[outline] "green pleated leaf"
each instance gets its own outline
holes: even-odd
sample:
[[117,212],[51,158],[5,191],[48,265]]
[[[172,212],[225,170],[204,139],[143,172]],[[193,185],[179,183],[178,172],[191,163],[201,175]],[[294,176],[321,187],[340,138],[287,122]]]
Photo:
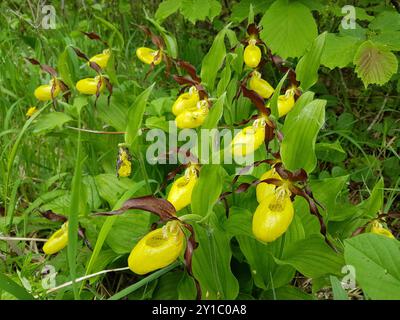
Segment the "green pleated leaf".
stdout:
[[135,101],[128,111],[128,122],[126,130],[126,141],[125,141],[128,145],[132,145],[139,133],[139,130],[143,121],[143,118],[147,103],[150,94],[155,84],[154,83],[141,93],[135,100]]
[[56,129],[61,130],[64,124],[73,120],[71,117],[66,114],[62,112],[51,112],[40,116],[36,123],[34,124],[33,131],[34,134],[44,134]]
[[204,216],[210,213],[213,207],[217,201],[222,191],[224,172],[220,165],[209,164],[211,165],[205,165],[201,168],[200,173],[199,179],[194,188],[192,194],[192,200],[191,204],[192,212],[199,215]]
[[325,110],[326,100],[317,99],[309,103],[302,108],[301,107],[301,112],[296,112],[296,117],[287,117],[282,132],[283,130],[284,137],[281,148],[281,152],[282,160],[286,168],[293,171],[302,168],[308,173],[313,171],[317,163],[317,159],[315,153],[315,144],[318,133],[320,129],[323,125],[325,120]]
[[203,125],[202,124],[202,128],[207,129],[209,129],[216,128],[222,116],[223,112],[224,102],[225,104],[226,93],[223,93],[213,105]]
[[219,70],[222,66],[226,53],[226,49],[224,41],[227,27],[226,27],[220,31],[215,38],[211,47],[207,54],[205,56],[202,62],[202,66],[200,76],[202,80],[206,87],[211,91],[214,87],[216,77]]
[[325,45],[326,32],[324,32],[315,39],[312,45],[310,50],[302,57],[297,65],[296,70],[296,75],[297,79],[300,83],[300,88],[304,91],[308,90],[312,86],[318,81],[318,71],[320,66],[322,53]]
[[356,281],[361,287],[364,292],[372,299],[396,300],[400,299],[400,242],[394,239],[390,239],[384,236],[369,233],[367,234],[362,234],[356,237],[345,240],[345,250],[344,252],[346,263],[354,267]]
[[193,271],[194,275],[201,285],[203,299],[235,299],[239,292],[239,285],[237,280],[233,274],[230,266],[232,255],[230,248],[230,238],[218,224],[215,215],[212,215],[211,223],[205,228],[198,225],[194,226],[196,234],[196,239],[199,243],[199,247],[194,251],[193,258]]
[[288,264],[306,276],[312,278],[318,278],[325,275],[332,274],[341,275],[341,270],[344,265],[344,261],[343,256],[334,252],[333,249],[328,246],[320,235],[314,235],[303,240],[293,243],[287,247],[282,258],[280,259],[276,259],[277,262],[283,264]]

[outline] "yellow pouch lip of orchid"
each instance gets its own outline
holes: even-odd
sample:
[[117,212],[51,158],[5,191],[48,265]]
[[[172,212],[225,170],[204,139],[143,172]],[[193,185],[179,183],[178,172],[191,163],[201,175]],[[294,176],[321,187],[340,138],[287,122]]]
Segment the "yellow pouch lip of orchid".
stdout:
[[[79,80],[76,84],[76,89],[81,93],[89,95],[93,95],[97,93],[97,84],[100,78],[101,77],[97,76],[94,78],[86,78]],[[99,93],[103,91],[105,87],[105,81],[103,80],[101,85],[99,89]]]
[[292,202],[289,195],[285,195],[281,201],[277,200],[277,195],[275,193],[266,197],[258,206],[253,216],[252,225],[252,231],[254,236],[260,241],[268,243],[276,240],[286,232],[292,221],[294,216],[294,210]]
[[191,203],[191,198],[194,187],[198,180],[197,171],[194,165],[192,165],[186,169],[184,176],[180,177],[174,181],[168,194],[167,200],[174,206],[176,211],[180,211],[181,210]]
[[[51,94],[51,89],[53,85],[54,80],[53,79],[47,84],[41,85],[35,89],[34,94],[37,99],[41,101],[48,101],[52,99]],[[60,87],[57,80],[56,85],[53,94],[53,98],[56,98],[58,95],[60,91]]]
[[197,91],[194,87],[190,87],[192,88],[187,92],[181,94],[175,101],[172,107],[172,113],[176,116],[186,111],[192,111],[196,109],[196,106],[199,101],[199,95]]
[[[263,144],[265,137],[265,120],[260,118],[254,121],[252,126],[245,127],[234,137],[231,143],[231,152],[235,155],[241,156],[245,156],[255,151]],[[261,125],[258,124],[261,123]]]
[[109,49],[105,49],[102,53],[98,54],[95,55],[90,58],[88,63],[87,63],[89,66],[90,62],[94,62],[99,65],[102,69],[105,69],[108,63],[109,59],[111,55],[111,51]]
[[42,248],[45,254],[49,255],[54,254],[58,252],[67,246],[68,242],[68,222],[67,222],[63,224],[61,228],[54,232],[46,242]]
[[183,232],[176,223],[174,231],[168,230],[171,225],[170,221],[166,226],[152,231],[143,237],[132,250],[128,258],[128,266],[134,273],[142,275],[165,267],[174,262],[179,257],[183,250],[185,237]]
[[261,78],[261,74],[257,71],[253,71],[252,75],[249,82],[249,88],[259,94],[262,98],[267,99],[271,97],[275,90],[267,81]]
[[374,221],[370,230],[371,233],[377,234],[388,237],[389,238],[395,239],[394,235],[391,232],[391,231],[383,227],[379,222],[375,221]]
[[[272,184],[262,183],[261,183],[257,185],[256,190],[256,196],[258,203],[261,203],[265,198],[271,194],[273,194],[276,188],[276,186]],[[272,178],[282,180],[282,179],[279,175],[275,170],[276,169],[272,168],[266,172],[261,176],[259,180],[263,180]]]
[[206,100],[200,100],[193,109],[188,110],[181,113],[176,117],[175,122],[177,127],[181,129],[190,128],[196,128],[202,125],[204,122],[209,112],[208,106],[208,102],[202,102]]
[[155,58],[159,50],[154,50],[150,48],[144,47],[140,47],[136,49],[136,54],[140,61],[141,61],[144,63],[149,64],[153,63],[154,65],[158,65],[162,60],[162,50],[159,55],[159,56],[156,61]]
[[244,61],[247,66],[252,68],[256,68],[259,64],[261,60],[261,49],[256,45],[256,41],[255,39],[251,39],[246,47],[244,51]]

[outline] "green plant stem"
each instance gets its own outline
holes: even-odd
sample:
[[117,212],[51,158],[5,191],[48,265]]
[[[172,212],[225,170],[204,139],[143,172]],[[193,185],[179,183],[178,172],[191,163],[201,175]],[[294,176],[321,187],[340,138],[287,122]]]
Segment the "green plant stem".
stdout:
[[117,293],[109,298],[108,300],[118,300],[124,297],[137,290],[143,286],[160,277],[181,264],[177,261],[165,268],[157,271],[153,273],[145,278],[130,286]]

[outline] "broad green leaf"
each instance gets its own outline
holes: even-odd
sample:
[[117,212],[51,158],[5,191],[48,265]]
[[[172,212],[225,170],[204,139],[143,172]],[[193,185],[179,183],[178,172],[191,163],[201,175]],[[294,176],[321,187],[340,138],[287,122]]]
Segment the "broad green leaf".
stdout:
[[241,22],[247,18],[248,18],[250,9],[250,4],[252,7],[254,16],[255,15],[260,13],[264,13],[274,0],[241,0],[233,5],[232,8],[232,12],[230,17],[231,21],[237,22]]
[[356,53],[353,61],[356,67],[355,71],[362,80],[366,88],[370,84],[375,84],[382,85],[389,81],[393,75],[398,71],[398,62],[396,56],[384,46],[379,44],[375,44],[369,40],[361,44]]
[[67,47],[59,56],[57,66],[57,68],[60,74],[61,78],[69,87],[69,88],[73,88],[74,87],[74,83],[72,79],[72,75],[69,66],[68,62],[69,56],[68,50],[71,50]]
[[323,126],[325,119],[325,110],[326,100],[317,99],[307,104],[295,118],[291,117],[286,119],[282,130],[284,135],[284,137],[281,148],[281,152],[282,160],[286,168],[293,171],[302,168],[308,173],[314,170],[317,161],[315,153],[315,143],[319,130]]
[[316,148],[315,148],[318,160],[319,159],[327,162],[338,163],[342,162],[346,157],[346,152],[342,147],[338,139],[335,142],[331,143],[323,142],[316,144]]
[[322,213],[327,216],[325,218],[329,220],[330,216],[334,216],[337,211],[343,208],[338,208],[340,204],[341,199],[339,198],[340,192],[344,189],[346,184],[349,179],[349,176],[339,176],[339,177],[323,179],[315,180],[310,181],[310,186],[316,199],[322,204],[325,208]]
[[331,283],[333,296],[334,300],[349,300],[346,292],[341,285],[341,283],[338,279],[338,278],[334,276],[330,276],[330,281]]
[[318,81],[318,71],[320,66],[321,58],[322,53],[325,45],[326,32],[324,32],[315,39],[310,49],[300,60],[296,67],[296,77],[300,84],[300,88],[304,91],[308,90],[311,87]]
[[150,228],[150,213],[134,210],[136,211],[129,211],[122,215],[117,217],[114,223],[112,228],[108,234],[106,241],[107,243],[113,251],[119,254],[124,254],[128,253],[132,250],[134,246],[143,236],[149,232]]
[[124,103],[116,102],[112,98],[109,106],[106,101],[102,101],[100,96],[98,107],[98,117],[107,124],[114,128],[115,130],[120,131],[125,131],[128,122],[127,117],[128,107]]
[[200,76],[203,82],[210,91],[213,90],[215,82],[216,77],[219,70],[221,68],[226,55],[226,49],[224,41],[227,27],[226,27],[220,31],[215,38],[211,47],[207,54],[205,56],[202,62],[202,66]]
[[373,30],[390,31],[399,31],[400,29],[400,15],[398,12],[392,11],[383,11],[376,16],[374,20],[370,23],[368,27]]
[[288,286],[281,287],[276,289],[277,290],[272,290],[264,291],[261,296],[260,299],[272,300],[314,300],[313,296],[307,293],[296,287],[288,285]]
[[135,100],[133,104],[129,109],[128,114],[128,122],[126,130],[126,143],[131,146],[134,142],[139,133],[143,119],[144,114],[149,96],[155,84],[155,82],[140,94]]
[[192,200],[191,204],[192,212],[201,216],[205,216],[211,212],[213,207],[216,203],[222,191],[224,172],[221,166],[212,164],[202,166],[200,173],[199,179],[194,188],[192,194]]
[[344,252],[346,263],[355,268],[355,277],[357,282],[365,293],[372,299],[387,300],[395,300],[400,299],[400,242],[394,239],[390,239],[385,236],[367,233],[345,240],[345,250]]
[[203,125],[202,124],[202,128],[207,129],[209,129],[216,128],[222,116],[223,112],[224,102],[225,104],[226,93],[224,93],[217,99],[219,100],[215,101]]
[[44,134],[48,132],[56,129],[60,129],[61,130],[64,124],[73,120],[71,117],[66,114],[62,112],[51,112],[41,116],[34,125],[33,129],[33,133],[36,134]]
[[178,284],[178,292],[179,300],[194,300],[196,297],[196,288],[194,280],[187,272],[183,272],[182,277]]
[[277,263],[286,265],[287,264],[293,267],[307,277],[316,278],[330,274],[334,274],[341,275],[341,270],[344,264],[344,259],[340,254],[336,253],[327,245],[322,237],[314,234],[313,236],[297,242],[293,243],[285,249],[282,259],[276,259]]
[[115,204],[121,197],[124,193],[133,188],[137,185],[132,180],[128,179],[118,179],[115,174],[102,174],[95,176],[95,180],[96,184],[100,197],[108,202],[112,208]]
[[307,91],[302,94],[296,102],[292,110],[286,115],[285,122],[289,122],[296,121],[295,119],[297,119],[302,112],[303,108],[314,100],[314,93],[310,91]]
[[224,229],[229,233],[235,236],[244,236],[253,237],[251,230],[252,218],[253,214],[248,210],[244,208],[235,207],[231,207],[228,219],[224,222]]
[[216,17],[220,12],[222,7],[220,2],[216,0],[205,0],[201,1],[193,0],[182,0],[180,11],[182,15],[194,24],[197,21],[204,21],[207,17],[212,21],[214,17]]
[[278,102],[279,96],[281,93],[281,89],[287,77],[288,73],[286,73],[281,79],[277,86],[276,87],[272,97],[271,96],[270,104],[271,112],[273,116],[277,118],[279,117],[278,108]]
[[386,31],[381,33],[370,36],[370,40],[374,42],[385,46],[390,50],[396,51],[400,51],[400,31]]
[[[284,250],[287,246],[304,238],[304,231],[301,220],[295,215],[293,220],[286,233],[275,241],[267,244],[261,242],[255,239],[252,234],[252,215],[248,210],[238,208],[233,211],[232,219],[229,217],[225,227],[229,233],[237,233],[235,236],[239,242],[240,248],[246,258],[247,263],[250,265],[252,275],[256,286],[265,290],[274,289],[288,284],[293,277],[294,273],[294,269],[290,266],[277,264],[275,258],[281,258]],[[239,217],[240,214],[246,217]]]
[[364,201],[357,206],[358,216],[371,219],[376,217],[379,212],[383,210],[384,198],[384,184],[383,179],[380,179],[371,192],[371,194],[368,199]]
[[230,266],[232,254],[230,248],[230,238],[220,227],[217,223],[215,215],[212,215],[212,223],[204,228],[196,224],[194,227],[196,235],[196,239],[200,244],[193,254],[193,274],[200,283],[203,295],[203,299],[235,299],[239,292],[239,285],[237,280],[233,274]]
[[26,289],[18,284],[2,272],[0,274],[0,290],[3,290],[11,294],[18,299],[23,300],[34,300],[34,297],[29,293],[28,293]]
[[159,278],[158,282],[153,294],[152,299],[157,300],[177,300],[179,295],[178,296],[178,291],[177,284],[182,278],[182,276],[183,272],[170,272]]
[[299,2],[290,2],[287,0],[278,0],[269,7],[259,24],[263,27],[260,37],[271,48],[272,52],[277,54],[285,59],[289,57],[299,57],[303,55],[307,49],[312,45],[312,41],[317,37],[317,26],[310,10],[305,6]]
[[331,69],[337,68],[343,68],[347,66],[352,63],[356,51],[361,41],[357,38],[349,36],[340,36],[336,34],[328,33],[326,37],[325,46],[321,58],[321,64]]
[[172,14],[179,10],[181,6],[182,0],[165,0],[160,3],[160,4],[155,14],[155,18],[156,20],[161,22],[162,21]]

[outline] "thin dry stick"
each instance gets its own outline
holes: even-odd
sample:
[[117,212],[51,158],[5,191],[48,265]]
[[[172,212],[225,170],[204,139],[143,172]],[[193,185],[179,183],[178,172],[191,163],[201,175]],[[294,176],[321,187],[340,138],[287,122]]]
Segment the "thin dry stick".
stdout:
[[126,132],[117,132],[101,131],[85,129],[68,126],[65,126],[66,128],[78,131],[86,132],[90,133],[99,134],[104,134],[117,135],[126,134]]
[[[105,270],[99,271],[99,272],[88,275],[75,279],[76,284],[77,283],[90,278],[103,274],[111,272],[125,271],[129,269],[129,267],[122,267],[124,268],[120,268]],[[59,286],[52,288],[47,291],[47,294],[51,293],[65,287],[72,285],[73,281],[69,281]]]
[[0,236],[0,240],[7,241],[29,241],[46,242],[47,240],[48,239],[32,238],[14,237],[6,237]]

